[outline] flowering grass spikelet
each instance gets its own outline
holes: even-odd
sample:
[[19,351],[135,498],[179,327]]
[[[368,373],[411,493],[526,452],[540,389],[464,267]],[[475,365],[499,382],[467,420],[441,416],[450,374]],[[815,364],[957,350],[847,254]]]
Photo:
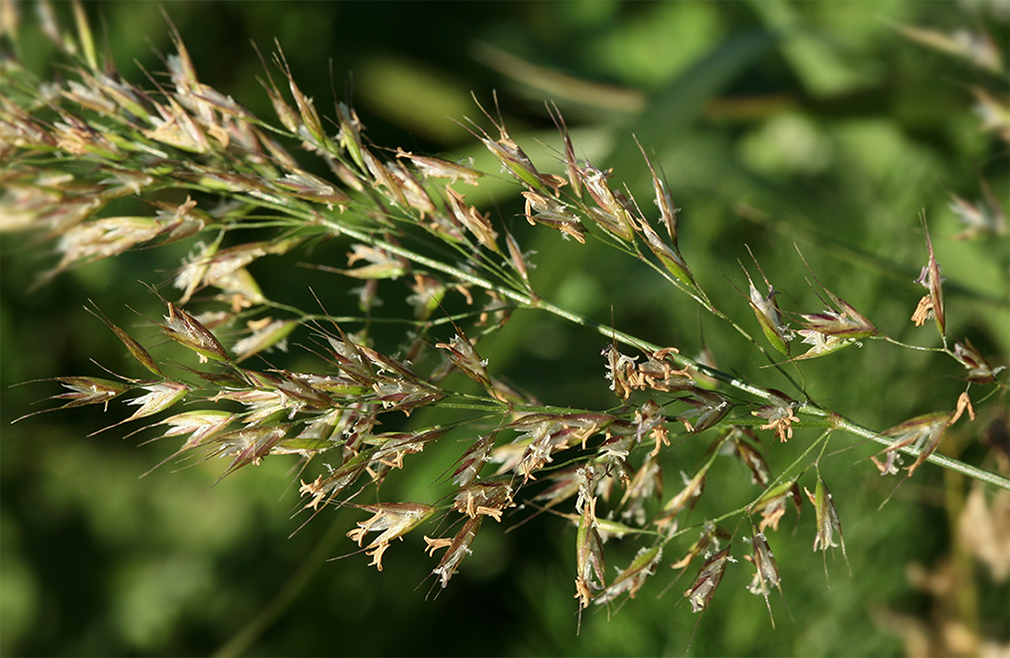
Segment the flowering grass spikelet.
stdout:
[[168,408],[183,399],[190,390],[187,385],[167,380],[159,383],[141,385],[142,389],[149,392],[145,394],[128,400],[126,404],[140,407],[128,418],[121,422],[138,419],[155,414]]
[[883,436],[894,438],[892,444],[882,452],[887,456],[886,464],[881,469],[883,474],[892,471],[892,465],[899,450],[908,446],[917,451],[918,455],[916,460],[908,469],[909,476],[937,449],[947,427],[953,422],[954,414],[947,412],[936,412],[915,417],[882,432]]
[[749,288],[748,301],[767,340],[779,352],[788,356],[789,352],[789,341],[792,336],[792,332],[784,322],[775,297],[779,293],[771,285],[753,254],[751,253],[752,258],[757,266],[767,289],[767,294],[762,295],[756,287],[747,269],[741,265],[747,279]]
[[801,421],[795,414],[798,403],[782,392],[774,389],[768,389],[769,397],[772,404],[763,406],[757,410],[751,412],[754,416],[766,419],[770,422],[760,426],[761,430],[774,430],[782,443],[793,437],[792,423]]
[[475,516],[467,520],[459,532],[451,539],[432,539],[425,536],[424,540],[428,545],[427,549],[430,555],[441,548],[447,549],[439,563],[432,573],[437,576],[443,589],[447,586],[450,579],[456,572],[460,563],[471,551],[470,547],[475,538],[483,520],[484,516]]
[[599,605],[612,601],[626,592],[629,598],[633,598],[648,578],[654,574],[659,563],[662,558],[662,545],[650,547],[644,547],[640,549],[631,563],[627,568],[621,570],[604,592],[595,598],[595,603]]
[[699,555],[711,546],[717,551],[722,540],[731,538],[728,532],[710,523],[704,525],[702,532],[698,539],[693,543],[683,558],[672,564],[670,568],[677,569],[684,569]]
[[755,565],[755,575],[748,587],[751,593],[763,596],[768,610],[773,629],[775,624],[768,595],[772,587],[778,588],[781,595],[781,577],[775,559],[764,534],[753,528],[751,541],[754,554],[743,557]]
[[1005,365],[993,369],[987,361],[967,338],[962,342],[955,342],[953,357],[961,363],[968,372],[967,380],[972,383],[983,385],[992,384],[996,379],[996,375],[1005,369]]
[[286,352],[286,340],[293,330],[301,324],[298,320],[276,320],[268,317],[255,321],[250,321],[247,325],[253,333],[235,343],[232,348],[236,364],[263,351],[275,347]]
[[214,335],[202,324],[186,311],[176,307],[172,302],[167,302],[168,310],[168,315],[164,316],[165,324],[158,325],[168,337],[197,354],[201,363],[205,363],[210,359],[223,362],[229,362],[230,358],[227,352]]
[[915,282],[924,286],[928,292],[920,301],[911,319],[916,326],[921,326],[929,318],[933,318],[941,337],[945,339],[946,319],[944,307],[942,284],[944,280],[940,275],[940,268],[936,261],[924,214],[921,219],[929,256],[927,265],[923,267],[920,275]]
[[438,343],[435,347],[446,352],[450,360],[466,375],[479,383],[494,395],[490,377],[485,360],[481,359],[472,342],[460,328],[456,327],[457,333],[449,343]]
[[109,401],[130,390],[133,386],[102,378],[85,376],[69,377],[58,377],[51,379],[61,383],[69,392],[53,395],[45,399],[54,400],[68,400],[59,407],[30,413],[15,419],[12,423],[18,422],[26,418],[58,409],[66,409],[93,404],[103,404],[107,407]]
[[490,453],[494,445],[496,433],[490,433],[479,438],[465,451],[457,461],[458,465],[453,474],[453,483],[461,487],[468,485],[478,479],[480,471],[484,465],[490,458]]
[[368,533],[381,531],[365,548],[365,553],[373,558],[369,566],[375,566],[378,571],[382,571],[382,557],[392,540],[399,538],[432,516],[436,511],[435,507],[417,503],[379,503],[368,505],[354,505],[374,514],[365,521],[359,521],[356,528],[346,534],[361,547]]
[[756,434],[748,428],[742,428],[733,434],[734,446],[736,453],[751,472],[751,479],[753,483],[763,488],[767,487],[771,477],[770,470],[766,460],[760,451],[752,445],[750,441],[759,442]]
[[706,609],[721,581],[729,562],[735,561],[730,554],[731,544],[712,555],[707,557],[691,586],[684,594],[691,604],[692,612],[697,613]]
[[690,480],[682,471],[681,476],[685,485],[683,489],[665,504],[655,522],[661,524],[666,524],[673,520],[683,509],[692,509],[703,492],[706,475],[712,463],[711,459],[705,463]]
[[748,507],[748,512],[752,514],[759,511],[762,513],[762,520],[759,525],[759,531],[764,532],[769,525],[773,530],[778,530],[778,522],[784,515],[787,508],[787,504],[791,499],[797,512],[797,517],[801,509],[802,500],[797,479],[776,484],[767,488],[756,501]]
[[[826,551],[830,548],[841,547],[846,563],[848,564],[847,556],[839,517],[831,495],[822,478],[818,477],[814,494],[804,488],[806,495],[815,508],[815,521],[817,530],[813,544],[813,551],[821,550],[826,555]],[[834,536],[837,531],[838,541],[836,544]],[[825,561],[825,573],[827,576],[827,570]]]
[[210,409],[184,412],[174,415],[159,422],[155,425],[166,425],[170,428],[164,432],[162,437],[177,436],[189,434],[189,438],[179,449],[177,454],[196,447],[200,445],[226,428],[237,418],[236,414],[227,411]]
[[576,542],[577,576],[575,581],[576,589],[575,597],[579,602],[580,609],[588,607],[596,592],[606,588],[604,560],[601,538],[597,527],[596,510],[596,497],[586,499],[578,527]]
[[96,306],[94,311],[88,310],[98,317],[117,337],[127,348],[131,355],[148,370],[159,377],[165,377],[160,367],[147,350],[138,342],[123,330],[111,322],[100,309]]

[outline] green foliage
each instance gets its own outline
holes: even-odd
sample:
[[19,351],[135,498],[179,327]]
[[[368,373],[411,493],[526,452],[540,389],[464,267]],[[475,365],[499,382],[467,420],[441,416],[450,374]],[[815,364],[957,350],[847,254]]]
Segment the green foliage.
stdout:
[[[1006,362],[1008,340],[1006,19],[996,4],[894,3],[169,3],[166,8],[129,2],[29,7],[5,1],[0,123],[3,129],[3,421],[2,492],[2,652],[14,654],[546,654],[893,655],[919,641],[945,653],[1007,645],[1005,552],[998,530],[1008,500]],[[59,414],[29,408],[46,377]],[[970,647],[947,645],[921,619],[940,629],[963,629]],[[140,449],[118,438],[135,430],[143,441],[166,437]],[[924,586],[950,572],[953,589]],[[25,275],[49,267],[38,286]]]

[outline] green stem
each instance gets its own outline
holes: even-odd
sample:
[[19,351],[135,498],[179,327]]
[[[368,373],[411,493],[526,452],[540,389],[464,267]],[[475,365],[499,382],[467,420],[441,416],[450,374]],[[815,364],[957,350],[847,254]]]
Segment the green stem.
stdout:
[[216,658],[221,658],[244,655],[254,644],[276,621],[284,611],[288,609],[311,581],[321,566],[326,562],[325,557],[332,549],[333,545],[343,531],[344,523],[332,523],[329,529],[271,602],[212,654]]
[[[522,306],[541,309],[580,326],[593,329],[605,337],[645,352],[657,352],[659,346],[570,311],[529,293],[502,287],[485,278],[387,242],[367,233],[326,219],[322,222],[332,231],[381,248],[420,265],[453,277],[462,282],[493,291]],[[774,404],[773,395],[767,390],[726,373],[702,364],[680,354],[671,354],[670,358],[682,367],[690,368],[739,390]],[[833,427],[890,447],[893,443],[891,439],[810,402],[803,402],[796,409],[797,413],[829,419]],[[1010,490],[1010,479],[934,452],[926,459],[931,463],[998,487]],[[921,451],[910,446],[899,449],[909,455],[918,456]]]

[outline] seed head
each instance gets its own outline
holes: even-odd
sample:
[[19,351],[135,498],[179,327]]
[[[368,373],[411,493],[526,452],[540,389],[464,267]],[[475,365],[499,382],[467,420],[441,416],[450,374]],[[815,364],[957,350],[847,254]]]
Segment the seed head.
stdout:
[[683,558],[670,566],[674,569],[682,569],[687,567],[694,559],[711,545],[717,550],[720,544],[720,539],[727,539],[731,536],[723,529],[711,524],[706,524],[702,533],[698,540],[694,542]]
[[296,168],[273,182],[279,189],[292,196],[309,201],[325,204],[330,211],[337,205],[342,210],[353,203],[351,198],[345,193],[326,180],[314,175]]
[[190,435],[183,446],[177,452],[183,452],[201,445],[208,439],[218,434],[236,418],[235,414],[227,411],[211,409],[207,410],[191,411],[177,414],[157,423],[157,425],[166,425],[170,428],[161,436],[165,437],[189,434]]
[[672,276],[692,289],[697,287],[690,269],[677,248],[664,243],[644,218],[639,218],[638,225],[643,234],[650,249]]
[[166,380],[162,382],[142,386],[148,393],[126,401],[127,405],[139,406],[139,409],[123,422],[137,419],[152,415],[170,407],[185,397],[190,390],[189,386],[181,383]]
[[707,473],[712,462],[708,460],[689,480],[685,473],[681,472],[681,477],[685,485],[683,489],[675,496],[670,499],[663,507],[655,522],[659,525],[665,525],[672,521],[683,509],[692,509],[703,491]]
[[835,338],[850,341],[871,336],[878,333],[876,329],[868,320],[842,299],[832,295],[838,310],[829,309],[819,313],[801,315],[805,329],[798,332],[803,335],[808,336],[815,333],[828,338]]
[[363,244],[357,243],[351,246],[352,252],[347,254],[349,267],[359,261],[364,261],[369,264],[352,269],[338,270],[344,275],[362,279],[395,279],[403,275],[407,270],[407,264],[400,258],[390,254],[384,249]]
[[134,358],[155,375],[163,378],[163,373],[148,351],[134,339],[123,330],[111,322],[96,306],[95,311],[90,311],[100,319],[109,327],[124,344]]
[[[500,137],[497,141],[491,139],[485,131],[479,128],[480,134],[475,136],[486,146],[502,165],[503,171],[507,171],[531,190],[544,191],[550,189],[556,192],[564,181],[553,176],[541,175],[527,155],[523,151],[511,138],[505,129],[504,122],[500,120],[496,122],[486,110],[477,103],[481,110],[485,115],[499,131]],[[497,95],[495,101],[497,105]]]
[[521,193],[526,198],[525,211],[524,215],[531,225],[541,223],[561,231],[565,235],[575,238],[580,243],[585,243],[585,230],[579,217],[562,202],[534,191],[526,190]]
[[[689,389],[691,395],[678,398],[681,402],[688,404],[691,408],[675,417],[682,422],[687,430],[692,433],[699,433],[717,424],[732,408],[732,402],[723,395],[695,387]],[[689,420],[696,417],[693,426]]]

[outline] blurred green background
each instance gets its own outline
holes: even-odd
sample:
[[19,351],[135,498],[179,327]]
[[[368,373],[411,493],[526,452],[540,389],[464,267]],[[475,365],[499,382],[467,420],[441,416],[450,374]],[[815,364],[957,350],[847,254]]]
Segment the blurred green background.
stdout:
[[[949,336],[970,338],[995,367],[1010,353],[1007,234],[952,241],[965,227],[949,205],[952,193],[977,204],[987,184],[1005,213],[1008,191],[1007,123],[991,125],[978,109],[977,89],[1006,91],[1008,2],[594,2],[89,2],[84,5],[124,76],[139,83],[172,51],[163,10],[179,30],[203,80],[273,122],[257,52],[283,48],[297,82],[332,117],[332,93],[353,103],[376,144],[454,159],[472,155],[484,170],[498,171],[458,121],[479,117],[471,92],[488,108],[495,89],[510,133],[546,169],[559,144],[544,101],[558,104],[581,154],[614,170],[645,205],[652,203],[633,133],[665,172],[682,215],[680,247],[710,297],[756,334],[754,318],[738,291],[749,244],[778,291],[781,307],[803,313],[821,310],[793,244],[799,246],[822,282],[899,341],[937,346],[934,327],[914,328],[908,319],[924,289],[912,283],[927,259],[918,216],[925,211],[946,282]],[[635,600],[613,610],[587,609],[577,636],[573,594],[575,529],[544,515],[511,532],[487,522],[460,572],[437,598],[426,597],[433,560],[422,554],[419,536],[391,546],[380,574],[361,555],[326,562],[351,550],[345,534],[359,514],[327,513],[299,530],[296,462],[277,457],[213,484],[225,464],[212,462],[179,469],[169,464],[141,478],[177,446],[118,429],[87,437],[126,414],[87,408],[43,415],[10,425],[57,384],[12,384],[59,375],[100,375],[99,366],[136,376],[118,340],[82,306],[90,297],[118,324],[143,337],[141,314],[157,318],[159,304],[138,281],[162,283],[182,252],[142,251],[80,268],[30,292],[31,283],[54,257],[21,236],[3,235],[1,268],[2,428],[0,456],[0,654],[12,655],[397,655],[904,655],[918,646],[949,655],[954,631],[1009,649],[1010,590],[959,542],[956,527],[968,483],[927,465],[880,510],[895,481],[881,479],[866,458],[876,449],[839,435],[822,467],[841,514],[852,575],[837,554],[824,563],[812,550],[812,508],[769,537],[783,573],[784,600],[772,598],[778,630],[772,631],[763,602],[745,590],[750,568],[731,570],[704,616],[693,616],[681,595],[694,571],[672,586],[674,550]],[[490,181],[488,192],[465,190],[535,249],[534,285],[541,295],[582,314],[692,355],[707,346],[721,368],[785,388],[753,349],[648,270],[591,240],[585,247],[524,228],[514,185]],[[952,360],[873,342],[803,366],[813,398],[867,426],[881,430],[917,414],[952,408],[963,383]],[[480,345],[492,371],[552,404],[604,409],[615,403],[603,377],[602,337],[542,314],[524,311]],[[254,272],[268,295],[313,308],[306,286],[322,287],[331,312],[354,304],[346,281],[293,266],[306,254],[260,264]],[[992,442],[1005,446],[1006,399],[1000,397],[951,435],[941,450],[995,470]],[[697,523],[747,501],[754,493],[736,463],[720,459],[690,520]],[[898,26],[992,36],[996,69],[901,37]],[[19,58],[44,78],[56,75],[54,47],[38,34],[32,3],[19,4]],[[462,450],[457,443],[412,458],[427,465],[383,486],[387,501],[400,492],[437,498],[426,486]],[[700,462],[707,442],[698,438],[673,450],[665,480],[669,495]],[[776,473],[816,435],[800,431],[791,443],[767,450]],[[626,566],[636,546],[607,544],[609,565]],[[342,265],[343,243],[310,259]],[[53,5],[71,26],[69,4]],[[308,358],[296,346],[291,363]]]

